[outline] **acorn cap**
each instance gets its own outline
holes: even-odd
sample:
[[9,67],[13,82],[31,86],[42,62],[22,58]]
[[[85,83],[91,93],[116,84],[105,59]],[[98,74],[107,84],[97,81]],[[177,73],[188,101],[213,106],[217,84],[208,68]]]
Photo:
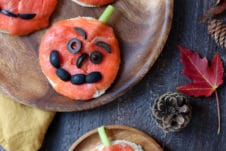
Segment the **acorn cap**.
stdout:
[[192,112],[191,107],[188,103],[187,98],[183,95],[179,93],[171,93],[170,92],[163,94],[163,95],[156,99],[152,107],[152,114],[158,126],[164,130],[166,132],[177,132],[186,127],[189,123],[191,119],[191,116]]

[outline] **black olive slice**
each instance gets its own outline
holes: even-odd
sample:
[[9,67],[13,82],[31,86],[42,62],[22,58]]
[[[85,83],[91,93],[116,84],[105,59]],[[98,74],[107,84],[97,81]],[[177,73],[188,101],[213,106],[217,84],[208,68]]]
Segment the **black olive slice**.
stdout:
[[101,80],[102,76],[100,72],[93,72],[89,73],[86,77],[86,82],[89,83],[93,83],[98,81]]
[[18,18],[19,17],[26,20],[32,19],[37,15],[35,14],[18,14]]
[[59,78],[64,81],[69,81],[71,78],[71,76],[69,72],[62,68],[60,68],[56,70],[56,73]]
[[97,43],[96,41],[96,45],[103,48],[109,53],[111,53],[111,49],[110,45],[102,41],[98,41]]
[[77,27],[76,27],[73,29],[77,32],[85,39],[87,38],[86,32],[81,28]]
[[90,58],[91,62],[95,64],[99,64],[102,60],[103,56],[101,52],[97,51],[95,51],[91,53]]
[[67,46],[68,51],[72,53],[73,54],[75,54],[79,52],[82,46],[82,44],[80,40],[76,38],[71,39],[68,43]]
[[88,56],[88,54],[86,53],[84,53],[80,55],[77,60],[76,65],[78,68],[81,68],[83,62]]
[[5,15],[11,17],[17,17],[19,16],[9,11],[2,9],[0,12]]
[[59,68],[60,66],[60,61],[59,52],[57,50],[53,50],[50,54],[50,58],[48,59],[50,59],[50,63],[56,68]]
[[71,78],[71,83],[76,85],[80,85],[84,83],[85,83],[85,77],[87,77],[83,74],[75,74],[77,75],[73,75]]
[[27,19],[26,20],[34,18],[36,15],[37,14],[15,14],[7,10],[1,9],[0,7],[0,13],[1,13],[7,16],[12,17],[19,17],[23,19]]

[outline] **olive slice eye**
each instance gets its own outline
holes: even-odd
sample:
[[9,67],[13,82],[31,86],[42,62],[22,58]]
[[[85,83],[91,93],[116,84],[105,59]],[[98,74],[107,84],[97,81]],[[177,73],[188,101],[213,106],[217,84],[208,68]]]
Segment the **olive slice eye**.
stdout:
[[82,42],[78,39],[76,38],[71,39],[68,43],[67,46],[68,51],[72,53],[73,54],[75,54],[79,52],[82,46]]
[[95,51],[91,53],[90,58],[91,62],[95,64],[99,64],[102,60],[103,56],[101,52],[97,51]]
[[86,32],[81,28],[77,27],[76,27],[73,29],[77,32],[85,39],[87,38]]
[[103,48],[109,53],[111,53],[112,49],[111,49],[110,45],[102,41],[99,41],[95,44],[98,46]]

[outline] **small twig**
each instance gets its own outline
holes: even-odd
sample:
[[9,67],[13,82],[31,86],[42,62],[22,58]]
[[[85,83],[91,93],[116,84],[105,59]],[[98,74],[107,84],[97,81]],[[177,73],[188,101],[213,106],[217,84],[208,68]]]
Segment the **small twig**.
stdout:
[[219,136],[221,129],[221,121],[220,108],[219,99],[217,91],[215,91],[216,101],[217,110],[218,120],[218,128],[217,133]]

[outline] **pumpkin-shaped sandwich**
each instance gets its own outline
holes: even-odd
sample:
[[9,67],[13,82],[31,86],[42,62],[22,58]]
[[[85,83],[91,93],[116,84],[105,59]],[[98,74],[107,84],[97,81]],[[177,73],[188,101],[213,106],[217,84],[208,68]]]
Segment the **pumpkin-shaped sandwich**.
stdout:
[[32,32],[48,26],[49,22],[49,18],[53,11],[54,11],[57,1],[58,0],[46,0],[42,1],[32,0],[1,0],[0,3],[0,31],[3,32],[8,33],[12,35],[24,35],[28,34]]
[[104,23],[96,19],[88,17],[78,17],[76,18],[60,21],[54,24],[45,34],[41,41],[39,55],[40,64],[43,72],[46,76],[54,89],[59,93],[72,99],[81,100],[88,100],[102,95],[115,79],[119,68],[120,60],[120,52],[118,42],[112,28]]

